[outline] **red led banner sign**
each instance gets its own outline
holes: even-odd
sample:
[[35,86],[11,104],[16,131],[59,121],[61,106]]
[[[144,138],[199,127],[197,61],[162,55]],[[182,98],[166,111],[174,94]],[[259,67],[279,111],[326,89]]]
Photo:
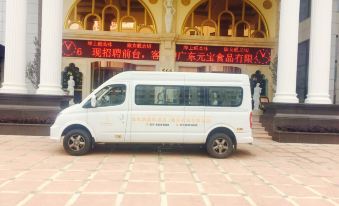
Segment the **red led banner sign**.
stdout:
[[74,40],[64,39],[62,49],[63,57],[71,57],[94,58],[117,59],[144,60],[159,61],[159,44],[151,43],[122,42],[103,41],[85,40]]
[[211,46],[185,45],[176,45],[176,51],[177,55],[176,60],[182,62],[191,62],[214,63],[241,64],[267,65],[269,65],[271,61],[271,48],[259,48],[245,47]]

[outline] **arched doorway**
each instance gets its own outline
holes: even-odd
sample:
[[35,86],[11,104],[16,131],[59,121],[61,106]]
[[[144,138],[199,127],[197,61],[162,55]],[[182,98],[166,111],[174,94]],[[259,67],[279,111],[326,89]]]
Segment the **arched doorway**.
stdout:
[[64,24],[65,29],[74,30],[80,30],[101,31],[114,32],[137,33],[157,33],[157,31],[154,19],[150,11],[144,3],[140,0],[95,0],[91,1],[85,0],[77,0],[72,6],[68,13],[68,15]]
[[192,36],[214,36],[235,37],[264,38],[268,37],[268,27],[264,17],[256,7],[246,0],[226,0],[222,1],[216,0],[205,0],[197,4],[193,10],[187,15],[182,28],[182,34]]

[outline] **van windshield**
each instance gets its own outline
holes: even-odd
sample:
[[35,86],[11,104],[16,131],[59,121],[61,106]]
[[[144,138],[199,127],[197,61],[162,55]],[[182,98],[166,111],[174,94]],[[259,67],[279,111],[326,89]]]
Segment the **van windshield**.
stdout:
[[[114,106],[119,105],[124,103],[126,95],[126,85],[118,84],[120,85],[110,85],[103,88],[98,92],[95,94],[97,102],[96,107],[101,107]],[[90,100],[83,106],[86,108],[90,108],[91,106],[91,100]]]
[[126,91],[126,86],[124,85],[110,85],[105,87],[96,94],[97,103],[97,107],[102,107],[119,105],[121,104],[125,101]]

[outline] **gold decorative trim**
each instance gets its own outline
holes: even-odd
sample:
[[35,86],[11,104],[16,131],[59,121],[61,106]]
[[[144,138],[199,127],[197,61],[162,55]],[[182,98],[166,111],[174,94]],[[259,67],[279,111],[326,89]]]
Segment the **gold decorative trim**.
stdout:
[[265,0],[263,3],[263,7],[268,10],[272,8],[273,4],[272,6],[272,1],[270,0]]
[[137,32],[137,27],[136,22],[137,22],[135,18],[136,17],[130,16],[125,16],[121,18],[119,28],[120,26],[120,31],[124,30],[123,29],[122,27],[122,23],[123,23],[125,19],[132,19],[134,23],[133,29],[130,30],[135,30],[133,31]]
[[157,0],[150,0],[148,1],[152,4],[155,4],[159,1]]
[[[217,24],[214,20],[210,19],[208,19],[204,20],[201,24],[201,27],[204,28],[202,27],[209,23],[213,24],[215,29],[215,33],[218,34],[218,28]],[[203,35],[205,35],[203,33],[205,32],[203,31],[201,31],[202,36]]]
[[233,13],[228,10],[228,8],[225,9],[227,10],[222,11],[218,16],[218,36],[220,36],[220,29],[221,31],[220,24],[222,15],[227,14],[229,14],[232,18],[232,34],[234,34],[235,30],[234,32],[235,24],[235,17]]
[[193,16],[192,18],[194,19],[194,11],[202,4],[208,1],[209,0],[201,0],[200,2],[196,3],[197,4],[193,6],[186,16],[183,24],[181,29],[181,33],[184,34],[185,34],[185,25],[186,25],[188,20],[191,16],[192,14]]
[[76,21],[72,20],[74,21],[69,20],[67,23],[67,28],[71,28],[69,27],[73,24],[78,24],[79,25],[81,30],[85,29],[84,28],[83,22],[79,21],[81,20]]
[[275,39],[265,38],[267,39],[259,38],[235,37],[226,37],[216,36],[200,38],[201,36],[174,35],[147,34],[143,33],[128,33],[118,32],[114,33],[106,31],[97,31],[97,32],[85,30],[65,30],[63,33],[63,39],[96,40],[103,40],[112,41],[113,38],[115,41],[130,42],[139,42],[160,43],[163,41],[173,41],[177,44],[203,45],[218,46],[222,45],[231,46],[239,46],[250,47],[269,48],[276,49],[278,45],[278,41]]
[[[111,8],[115,10],[117,15],[117,23],[120,22],[120,10],[115,5],[111,4],[110,4],[106,6],[105,6],[102,11],[102,27],[104,31],[104,25],[106,13],[106,10],[109,8]],[[118,25],[117,31],[120,31],[119,24]],[[111,1],[110,3],[112,3]]]
[[[101,18],[98,14],[90,13],[86,15],[84,19],[84,29],[87,30],[89,29],[85,27],[87,27],[88,19],[89,17],[94,16],[98,19],[98,21],[102,22],[102,19]],[[100,26],[100,30],[102,30],[102,24],[98,25]]]
[[191,3],[190,0],[181,0],[181,3],[185,6],[187,6]]
[[[258,23],[261,26],[262,23],[264,25],[266,29],[264,37],[267,38],[269,35],[269,28],[266,20],[263,15],[257,7],[251,2],[247,0],[243,0],[242,11],[242,20],[238,21],[237,23],[233,22],[232,21],[233,29],[233,36],[237,35],[236,34],[236,25],[240,23],[240,21],[245,21],[245,12],[244,12],[246,4],[252,7],[258,14],[260,18],[258,19],[260,19]],[[194,18],[194,11],[202,4],[208,2],[209,11],[208,14],[208,19],[210,19],[211,18],[210,13],[210,9],[211,1],[213,0],[202,0],[197,3],[197,4],[193,6],[186,16],[183,24],[181,28],[181,34],[185,35],[188,30],[191,30],[196,29],[193,24],[190,28],[186,28],[187,23],[188,25],[188,20],[190,20],[190,18]],[[224,15],[227,10],[229,13],[233,13],[228,9],[228,0],[225,0],[226,2],[225,10],[221,12],[218,16],[217,22],[216,33],[219,37],[220,35],[220,18],[223,13]],[[251,33],[249,33],[249,37],[251,37]],[[200,35],[203,35],[201,31]],[[249,26],[248,22],[244,22],[247,23]]]
[[242,37],[245,38],[251,37],[251,35],[250,31],[251,27],[249,23],[250,22],[248,22],[244,20],[241,20],[236,23],[234,29],[235,27],[234,31],[235,29],[235,34],[232,36],[237,37],[236,31],[237,31],[239,25],[242,24],[246,24],[247,25],[249,30],[249,34],[248,37]]
[[274,39],[266,38],[267,39],[261,38],[256,38],[238,37],[234,37],[214,36],[201,38],[201,36],[195,36],[179,35],[176,39],[176,44],[184,44],[197,45],[218,46],[222,45],[231,46],[238,46],[240,45],[246,47],[270,48],[275,49],[276,49],[278,45],[278,41]]
[[153,32],[151,33],[155,33],[154,30],[155,29],[151,26],[140,26],[137,30],[138,33],[142,33],[140,32],[141,30],[147,28],[145,29],[149,29]]
[[249,0],[244,0],[244,1],[258,12],[258,14],[260,14],[262,22],[263,22],[266,29],[266,37],[268,37],[270,33],[269,30],[268,24],[262,13],[261,11],[260,13],[260,9],[258,9],[256,5],[252,4],[254,3],[247,1]]
[[161,35],[157,34],[143,33],[134,33],[116,32],[102,31],[80,30],[64,30],[63,34],[63,38],[66,39],[93,40],[103,40],[112,41],[113,38],[115,42],[116,41],[129,42],[127,41],[135,42],[145,42],[156,43],[160,43],[161,39]]
[[[75,9],[76,6],[77,8],[77,4],[82,0],[75,0],[75,1],[67,12],[64,24],[64,28],[67,29],[68,29],[68,20],[69,20],[73,10]],[[75,16],[76,16],[76,14],[72,14]]]
[[[104,25],[105,13],[106,9],[110,8],[114,8],[117,12],[117,20],[118,26],[117,31],[120,32],[121,30],[121,22],[120,11],[118,7],[113,4],[112,5],[112,0],[109,0],[109,3],[103,8],[101,16],[93,12],[95,12],[95,6],[96,0],[90,0],[92,1],[92,5],[91,12],[87,14],[84,21],[82,22],[78,19],[77,18],[77,7],[80,2],[86,0],[75,0],[71,7],[68,10],[65,20],[64,24],[64,28],[65,30],[69,29],[69,22],[76,23],[74,22],[81,24],[82,28],[86,30],[88,18],[91,16],[96,16],[101,22],[100,26],[100,30],[104,30]],[[142,0],[138,0],[138,1],[145,9],[144,25],[140,27],[149,26],[155,34],[156,32],[157,34],[157,27],[156,22],[153,15],[148,7]],[[130,9],[129,4],[130,6],[130,0],[126,0],[126,1],[128,5],[127,15],[129,18]],[[136,25],[134,29],[135,29],[135,33],[141,29],[138,29],[138,25]],[[147,22],[148,17],[151,21],[149,25],[145,25]],[[158,2],[158,0],[154,1]],[[135,20],[134,16],[133,19]]]

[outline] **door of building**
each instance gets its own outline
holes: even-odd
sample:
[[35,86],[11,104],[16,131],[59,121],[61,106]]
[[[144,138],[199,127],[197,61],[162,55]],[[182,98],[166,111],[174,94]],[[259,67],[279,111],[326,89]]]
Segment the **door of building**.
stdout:
[[136,67],[136,65],[134,64],[118,62],[93,62],[91,66],[91,91],[92,91],[111,78],[116,75],[124,71],[134,71]]
[[3,80],[4,66],[5,47],[2,45],[0,45],[0,84]]

